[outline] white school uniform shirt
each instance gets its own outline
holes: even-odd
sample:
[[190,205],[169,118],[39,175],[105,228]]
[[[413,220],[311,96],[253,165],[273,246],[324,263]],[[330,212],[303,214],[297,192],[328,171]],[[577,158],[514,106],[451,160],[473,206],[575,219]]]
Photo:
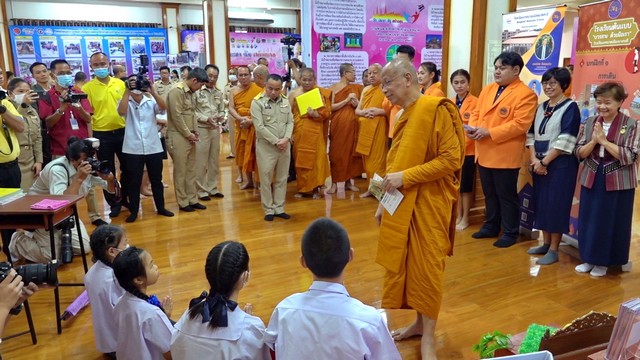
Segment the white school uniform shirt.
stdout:
[[176,330],[171,340],[171,353],[174,360],[202,360],[206,359],[245,360],[271,360],[270,352],[268,347],[262,340],[265,325],[260,318],[248,314],[238,307],[233,311],[227,310],[228,327],[209,328],[209,323],[202,323],[202,318],[199,314],[194,320],[189,319],[189,309],[185,312],[175,326]]
[[124,295],[125,291],[119,284],[114,275],[113,269],[101,261],[97,261],[89,270],[84,278],[85,287],[89,296],[90,300],[96,347],[101,353],[110,353],[116,351],[117,343],[117,329],[114,316],[114,308],[120,297]]
[[160,308],[134,296],[130,292],[125,292],[116,305],[114,309],[115,322],[118,329],[116,355],[118,359],[129,360],[163,360],[163,354],[170,351],[171,338],[175,330],[167,317]]
[[290,295],[278,304],[273,313],[263,339],[275,353],[278,360],[313,358],[314,359],[374,359],[387,360],[402,359],[382,317],[376,309],[350,297],[346,289],[342,284],[315,280],[307,292]]
[[156,115],[162,113],[154,98],[149,96],[143,96],[139,104],[131,97],[129,99],[127,115],[125,119],[126,121],[122,152],[127,154],[142,155],[149,155],[163,152],[161,141],[158,134]]

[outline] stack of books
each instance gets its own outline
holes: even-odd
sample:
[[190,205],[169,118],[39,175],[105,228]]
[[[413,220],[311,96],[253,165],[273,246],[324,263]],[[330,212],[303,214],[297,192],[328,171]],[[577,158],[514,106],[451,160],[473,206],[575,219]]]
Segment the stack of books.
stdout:
[[616,321],[606,353],[606,359],[613,360],[619,360],[636,359],[640,358],[640,298],[636,298],[623,303],[620,307],[618,317]]
[[0,206],[11,202],[24,196],[25,194],[22,189],[18,188],[0,188]]

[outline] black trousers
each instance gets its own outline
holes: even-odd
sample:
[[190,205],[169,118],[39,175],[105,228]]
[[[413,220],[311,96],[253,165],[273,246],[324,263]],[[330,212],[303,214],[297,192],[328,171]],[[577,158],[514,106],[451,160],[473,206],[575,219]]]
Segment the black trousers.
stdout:
[[[115,175],[115,156],[117,156],[120,163],[121,172],[120,177],[122,199],[122,203],[126,203],[129,197],[128,188],[128,180],[126,159],[123,155],[122,150],[125,128],[111,131],[93,131],[93,137],[94,137],[100,140],[100,146],[98,150],[98,157],[100,161],[107,160]],[[103,192],[105,199],[110,206],[112,208],[121,204],[116,201],[115,195],[103,190]]]
[[163,152],[155,154],[143,155],[125,154],[127,167],[130,210],[131,214],[137,214],[139,209],[140,199],[140,190],[145,164],[146,166],[149,179],[151,184],[154,201],[157,211],[165,210],[164,191],[164,187],[162,183],[163,161]]
[[[21,178],[21,172],[17,160],[1,164],[0,165],[0,188],[20,188]],[[0,231],[2,239],[2,245],[3,251],[7,257],[7,261],[11,262],[11,259],[9,249],[9,245],[12,235],[15,231],[15,229],[6,229]]]
[[519,234],[519,200],[517,192],[517,185],[519,169],[498,169],[488,168],[478,165],[479,173],[485,198],[486,214],[486,219],[481,231],[492,233],[499,233],[502,226],[503,236],[517,238]]

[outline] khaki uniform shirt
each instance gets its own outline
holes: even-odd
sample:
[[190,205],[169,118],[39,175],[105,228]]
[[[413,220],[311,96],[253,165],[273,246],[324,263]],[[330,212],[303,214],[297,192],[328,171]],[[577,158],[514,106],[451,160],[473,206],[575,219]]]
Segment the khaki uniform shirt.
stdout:
[[16,105],[16,108],[25,121],[25,130],[21,133],[16,133],[21,150],[20,158],[22,159],[26,156],[33,157],[36,163],[43,163],[42,137],[41,130],[40,118],[36,110],[30,106],[24,107]]
[[158,95],[159,95],[164,99],[166,100],[169,92],[176,84],[175,82],[170,81],[169,84],[165,84],[160,80],[158,80],[154,82],[154,87]]
[[214,118],[218,121],[224,117],[225,109],[223,94],[218,88],[209,88],[205,86],[201,89],[195,92],[196,103],[195,116],[199,126],[204,126],[208,124],[208,118]]
[[196,124],[195,115],[196,101],[196,97],[195,93],[191,91],[188,85],[182,81],[181,81],[168,92],[166,104],[167,106],[167,131],[172,132],[178,132],[186,138],[190,136],[191,132],[195,130]]
[[281,139],[286,138],[291,139],[293,128],[293,116],[289,102],[286,96],[282,95],[275,101],[271,100],[264,92],[255,97],[251,105],[251,115],[256,132],[257,139],[263,139],[274,145]]

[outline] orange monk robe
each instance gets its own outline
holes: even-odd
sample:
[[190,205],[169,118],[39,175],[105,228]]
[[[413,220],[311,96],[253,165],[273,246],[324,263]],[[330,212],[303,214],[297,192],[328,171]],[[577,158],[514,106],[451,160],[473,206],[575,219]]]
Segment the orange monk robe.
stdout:
[[[332,180],[334,183],[346,181],[354,177],[360,176],[364,172],[361,155],[357,154],[355,150],[358,132],[358,116],[355,115],[355,108],[349,104],[346,105],[332,113],[331,119],[329,136],[330,140],[329,147],[329,156]],[[359,100],[364,86],[358,84],[349,84],[333,95],[336,103],[343,101],[348,97],[350,93],[355,93]]]
[[396,124],[392,146],[389,152],[387,173],[403,172],[403,185],[399,190],[405,196],[393,216],[386,212],[382,216],[376,261],[386,269],[384,280],[382,308],[410,308],[432,319],[437,319],[442,299],[445,257],[452,254],[461,168],[464,156],[464,133],[457,107],[448,99],[421,96],[416,102],[405,109]]
[[297,101],[293,101],[292,111],[294,117],[293,146],[298,192],[303,193],[308,193],[313,191],[318,187],[324,185],[326,178],[330,176],[330,171],[327,154],[327,141],[329,120],[331,116],[331,101],[332,93],[330,89],[319,88],[320,93],[324,104],[322,108],[316,109],[320,116],[319,118],[314,118],[308,115],[301,116]]
[[[235,143],[236,164],[243,167],[243,172],[247,173],[255,170],[255,164],[252,169],[250,165],[255,163],[255,130],[253,126],[247,129],[240,129],[237,121],[236,120]],[[238,92],[234,95],[234,102],[235,108],[239,115],[242,116],[251,117],[250,111],[252,100],[264,90],[262,88],[254,83],[251,83],[251,85],[245,89]],[[248,172],[245,168],[250,169]]]
[[386,112],[388,117],[389,122],[388,133],[388,137],[391,138],[393,137],[393,132],[395,124],[396,119],[398,114],[403,108],[399,105],[395,105],[392,103],[385,97],[383,104],[383,108]]
[[[358,139],[355,151],[363,156],[364,169],[367,175],[368,179],[372,179],[374,172],[381,176],[385,176],[387,150],[387,132],[388,126],[386,114],[371,119],[364,117],[359,117],[359,126]],[[363,92],[361,109],[365,110],[368,108],[379,108],[383,109],[383,102],[385,97],[380,85],[376,86],[371,86]]]
[[430,86],[425,90],[423,94],[426,96],[445,97],[445,95],[441,88],[441,86],[442,86],[440,82],[436,82]]
[[[464,125],[468,125],[470,119],[472,114],[476,107],[478,102],[478,98],[468,93],[464,99],[463,103],[459,110],[459,113]],[[465,156],[471,156],[475,154],[475,143],[473,139],[466,137]],[[456,101],[456,97],[449,99],[455,103]]]

